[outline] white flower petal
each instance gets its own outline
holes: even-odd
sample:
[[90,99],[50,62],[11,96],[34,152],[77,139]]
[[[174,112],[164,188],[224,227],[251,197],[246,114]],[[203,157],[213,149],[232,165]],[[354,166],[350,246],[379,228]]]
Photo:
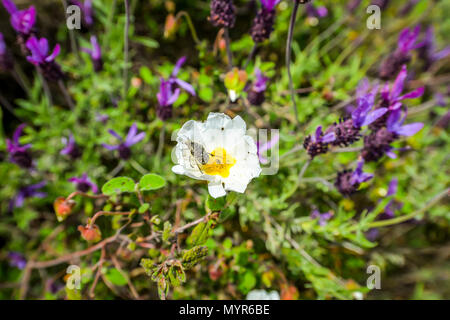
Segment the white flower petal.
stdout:
[[217,198],[222,197],[226,195],[225,189],[223,187],[221,182],[210,182],[208,185],[208,189],[209,193],[213,198]]

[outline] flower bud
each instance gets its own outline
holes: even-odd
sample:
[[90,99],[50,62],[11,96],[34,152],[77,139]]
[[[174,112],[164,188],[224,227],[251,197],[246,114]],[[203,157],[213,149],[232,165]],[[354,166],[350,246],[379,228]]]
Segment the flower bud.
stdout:
[[164,33],[164,38],[168,39],[173,37],[176,32],[178,27],[177,20],[173,14],[171,13],[169,13],[166,18],[165,22]]
[[97,242],[101,240],[101,232],[97,225],[89,226],[91,225],[86,225],[86,227],[84,227],[80,225],[79,227],[78,225],[78,229],[80,232],[82,237],[87,241],[93,242]]
[[226,74],[225,79],[225,87],[228,89],[231,101],[233,102],[237,99],[244,88],[246,84],[248,76],[247,75],[246,71],[237,69],[238,68],[234,68]]
[[68,215],[72,212],[72,210],[76,203],[72,200],[67,200],[63,197],[58,197],[54,202],[54,208],[57,218],[58,221],[60,222],[66,219]]

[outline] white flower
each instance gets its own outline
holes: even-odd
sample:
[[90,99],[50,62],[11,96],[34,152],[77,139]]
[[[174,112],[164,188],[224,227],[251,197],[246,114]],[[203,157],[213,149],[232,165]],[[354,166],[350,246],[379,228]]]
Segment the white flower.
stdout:
[[[205,123],[192,120],[185,123],[177,134],[177,144],[175,148],[176,164],[171,170],[177,174],[183,174],[195,179],[208,181],[208,190],[211,196],[215,198],[226,196],[226,190],[243,193],[251,180],[260,175],[261,170],[257,153],[257,147],[252,137],[246,135],[246,125],[241,117],[237,116],[233,119],[222,113],[210,113]],[[204,151],[203,156],[201,151],[202,147]]]

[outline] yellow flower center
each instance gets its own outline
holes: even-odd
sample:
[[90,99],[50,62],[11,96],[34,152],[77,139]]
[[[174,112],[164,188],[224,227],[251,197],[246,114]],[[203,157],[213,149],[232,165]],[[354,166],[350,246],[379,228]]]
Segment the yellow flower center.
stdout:
[[211,175],[219,175],[224,178],[228,177],[230,173],[229,171],[232,166],[236,163],[236,159],[229,155],[224,148],[218,148],[214,149],[211,153],[207,164],[201,166],[201,168],[206,174]]

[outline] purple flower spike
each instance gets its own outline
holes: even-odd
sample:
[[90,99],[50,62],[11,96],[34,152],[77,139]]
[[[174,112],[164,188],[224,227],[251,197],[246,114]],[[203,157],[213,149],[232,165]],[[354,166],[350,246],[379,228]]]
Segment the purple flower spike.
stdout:
[[315,209],[310,215],[311,219],[318,219],[318,223],[320,226],[324,226],[328,223],[326,222],[331,219],[333,215],[331,212],[320,213],[319,211]]
[[11,200],[10,205],[10,210],[21,207],[23,206],[25,199],[30,198],[43,198],[47,196],[47,193],[39,191],[39,189],[43,188],[47,183],[46,181],[42,181],[42,182],[32,185],[27,186],[20,189],[16,196]]
[[68,180],[68,181],[74,183],[76,186],[77,190],[81,191],[82,192],[87,192],[91,189],[93,193],[97,193],[98,192],[98,188],[96,184],[87,176],[87,173],[82,173],[84,174],[80,177],[73,177],[69,179]]
[[45,38],[38,39],[34,36],[29,38],[26,42],[26,46],[31,53],[31,56],[27,56],[27,60],[33,64],[39,67],[46,79],[50,81],[55,81],[61,80],[64,76],[59,65],[54,61],[60,52],[60,46],[58,43],[51,54],[49,54],[48,40]]
[[398,135],[411,136],[415,134],[423,128],[424,124],[419,122],[405,125],[402,125],[406,118],[406,112],[402,119],[401,117],[401,109],[397,109],[392,111],[387,121],[387,130]]
[[388,190],[386,196],[390,196],[395,194],[397,193],[398,185],[398,179],[394,178],[390,181],[388,188]]
[[259,159],[260,163],[265,164],[266,164],[269,162],[267,158],[263,156],[264,152],[273,148],[279,141],[279,135],[277,132],[272,138],[271,140],[262,145],[260,145],[259,141],[257,144],[257,152]]
[[94,69],[96,72],[100,72],[103,68],[102,54],[100,45],[99,45],[96,37],[95,36],[91,36],[90,41],[93,49],[83,48],[81,50],[89,54],[91,57],[93,63]]
[[113,130],[111,129],[107,131],[121,142],[119,143],[121,144],[115,145],[102,144],[102,146],[109,150],[118,150],[120,157],[125,160],[129,159],[131,155],[131,146],[139,142],[145,138],[145,132],[138,133],[137,127],[136,123],[133,123],[129,130],[125,140]]
[[420,25],[411,30],[407,28],[400,33],[396,50],[382,63],[380,71],[380,77],[383,79],[390,79],[394,77],[398,73],[400,69],[404,64],[409,62],[411,58],[410,51],[421,47],[425,44],[421,43],[417,43],[418,37],[420,30]]
[[72,159],[76,159],[80,157],[82,153],[79,147],[76,143],[73,134],[70,134],[68,138],[63,138],[62,141],[66,146],[60,151],[61,156],[62,155],[67,155],[71,157]]
[[312,159],[319,154],[326,153],[328,150],[328,144],[336,140],[336,134],[332,131],[328,132],[324,135],[322,131],[322,126],[317,126],[314,136],[308,135],[305,139],[303,146],[311,157]]
[[365,182],[373,178],[373,174],[363,172],[364,160],[359,160],[357,167],[353,172],[350,170],[344,170],[338,173],[337,179],[335,185],[339,192],[344,195],[347,196],[357,191],[361,183]]
[[20,166],[20,167],[28,169],[33,167],[33,162],[30,150],[31,144],[22,145],[18,142],[23,129],[27,124],[20,124],[13,134],[13,140],[8,139],[6,140],[7,146],[7,150],[9,154],[10,161]]
[[3,5],[10,15],[10,20],[11,24],[15,31],[23,35],[29,35],[33,28],[36,20],[36,10],[34,6],[31,6],[27,9],[22,10],[18,10],[16,6],[12,0],[2,0]]
[[8,258],[10,266],[20,268],[18,269],[23,270],[26,266],[27,262],[25,258],[22,253],[16,252],[9,252],[8,254]]
[[251,104],[257,106],[259,106],[264,102],[265,98],[265,92],[267,88],[267,84],[268,78],[264,76],[260,69],[256,68],[255,69],[255,75],[256,79],[255,80],[251,85],[248,91],[248,99]]
[[176,88],[173,92],[172,88],[173,86],[170,80],[167,81],[160,77],[160,88],[157,94],[157,98],[159,103],[156,110],[157,116],[163,121],[168,119],[172,117],[172,107],[173,103],[175,103],[178,98],[180,93],[180,89]]

